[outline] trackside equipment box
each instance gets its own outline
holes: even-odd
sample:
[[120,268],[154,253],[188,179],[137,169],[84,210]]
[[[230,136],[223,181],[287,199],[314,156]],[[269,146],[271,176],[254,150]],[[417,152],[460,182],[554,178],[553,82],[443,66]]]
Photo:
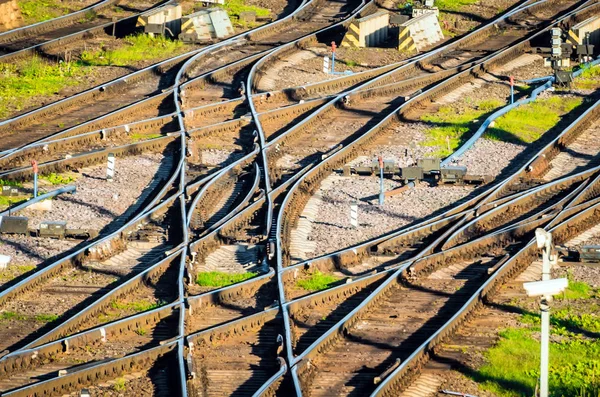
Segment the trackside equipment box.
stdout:
[[189,15],[182,18],[181,29],[182,33],[179,35],[179,39],[185,42],[202,42],[211,41],[215,39],[221,39],[230,36],[234,34],[234,30],[226,11],[220,8],[208,8]]
[[57,238],[61,239],[65,237],[67,223],[63,221],[45,221],[40,224],[39,235],[41,237]]
[[28,217],[6,216],[2,216],[0,219],[0,233],[5,234],[28,234]]
[[139,27],[144,27],[144,32],[151,35],[155,34],[168,35],[172,37],[177,37],[181,31],[181,26],[182,10],[181,5],[175,3],[175,4],[166,5],[153,10],[148,11],[140,15],[138,18],[136,26]]

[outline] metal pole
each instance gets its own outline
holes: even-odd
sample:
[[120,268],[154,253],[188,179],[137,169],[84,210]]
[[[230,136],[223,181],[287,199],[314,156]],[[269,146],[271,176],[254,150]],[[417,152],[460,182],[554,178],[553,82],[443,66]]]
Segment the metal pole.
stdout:
[[379,159],[380,173],[380,188],[379,201],[379,205],[383,205],[384,203],[384,193],[383,174],[383,160],[381,156],[379,156],[378,161]]
[[332,53],[332,58],[331,73],[334,74],[335,74],[335,58],[336,44],[333,40],[331,43]]
[[31,163],[33,169],[34,177],[34,181],[33,179],[34,185],[34,191],[33,196],[34,198],[38,196],[38,164],[36,160],[32,160]]
[[510,76],[510,86],[511,104],[515,103],[514,102],[514,77],[512,76]]
[[540,397],[548,397],[548,380],[549,376],[548,372],[549,362],[549,345],[550,323],[550,309],[547,297],[544,297],[541,301],[540,305],[541,313],[541,350],[540,373]]

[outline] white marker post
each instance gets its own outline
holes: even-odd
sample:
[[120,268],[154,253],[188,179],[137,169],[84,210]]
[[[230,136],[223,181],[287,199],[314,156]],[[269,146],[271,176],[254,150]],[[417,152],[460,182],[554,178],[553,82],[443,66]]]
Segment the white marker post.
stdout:
[[353,228],[357,228],[358,226],[358,207],[357,202],[353,201],[355,202],[351,202],[350,207],[350,222]]
[[109,153],[108,155],[107,168],[107,180],[108,182],[112,182],[114,178],[115,170],[115,157],[114,153]]
[[324,56],[323,59],[323,73],[329,74],[331,69],[330,68],[330,60],[328,56]]

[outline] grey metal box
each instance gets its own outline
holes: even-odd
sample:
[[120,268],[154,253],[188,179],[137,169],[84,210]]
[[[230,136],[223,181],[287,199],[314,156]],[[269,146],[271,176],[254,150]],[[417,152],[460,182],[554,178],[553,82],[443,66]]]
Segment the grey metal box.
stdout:
[[401,170],[402,178],[406,180],[419,180],[423,179],[423,169],[420,167],[402,167]]
[[4,186],[3,184],[2,189],[2,195],[5,196],[17,196],[21,195],[21,192],[19,188],[14,186]]
[[440,169],[440,159],[438,158],[422,158],[417,160],[417,166],[418,166],[423,168],[423,172],[426,173],[433,171],[439,171]]
[[467,173],[467,168],[463,166],[454,166],[452,167],[441,168],[441,172],[442,180],[445,181],[461,181]]
[[63,238],[65,237],[66,227],[67,223],[63,221],[45,221],[40,223],[39,236],[44,237]]
[[0,233],[7,234],[28,234],[28,217],[6,216],[2,216],[0,223]]

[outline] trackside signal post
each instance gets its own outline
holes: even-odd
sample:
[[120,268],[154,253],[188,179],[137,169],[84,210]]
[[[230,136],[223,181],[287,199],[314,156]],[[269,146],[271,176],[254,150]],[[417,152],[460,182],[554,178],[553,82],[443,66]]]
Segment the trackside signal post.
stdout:
[[568,280],[565,278],[551,280],[551,265],[556,262],[556,256],[553,252],[552,234],[541,228],[535,230],[537,247],[542,249],[542,281],[525,283],[523,284],[528,296],[535,297],[540,296],[541,322],[541,348],[540,371],[540,397],[548,397],[549,336],[550,332],[550,304],[553,295],[561,293],[568,285]]

